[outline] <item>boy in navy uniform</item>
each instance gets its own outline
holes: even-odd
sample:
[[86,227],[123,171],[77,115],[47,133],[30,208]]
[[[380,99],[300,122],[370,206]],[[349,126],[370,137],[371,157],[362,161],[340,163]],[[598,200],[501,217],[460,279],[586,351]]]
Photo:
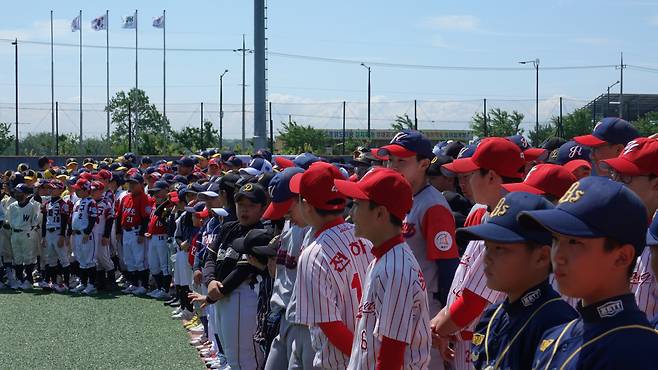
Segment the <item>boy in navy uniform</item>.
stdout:
[[630,288],[630,279],[637,257],[645,247],[647,223],[646,209],[639,198],[630,190],[623,185],[603,177],[588,177],[574,183],[561,199],[555,209],[520,212],[519,221],[523,227],[532,230],[546,229],[552,233],[554,240],[551,255],[554,272],[561,294],[582,299],[578,305],[579,318],[549,330],[545,333],[536,351],[533,368],[538,369],[558,368],[563,369],[658,369],[658,333],[651,327],[645,315],[638,307]]
[[545,230],[527,231],[517,223],[518,212],[530,210],[552,209],[553,205],[541,196],[523,192],[512,192],[503,197],[491,213],[489,222],[480,225],[458,229],[458,237],[468,240],[485,240],[484,265],[488,288],[506,293],[507,297],[504,301],[490,306],[485,312],[475,329],[472,341],[471,359],[475,369],[531,369],[534,352],[546,330],[575,319],[578,313],[551,287],[548,279],[551,270],[550,251],[552,239],[551,233]]
[[[658,276],[658,216],[658,212],[653,216],[653,220],[647,232],[647,238],[646,242],[647,246],[651,248],[651,259],[650,264],[654,274],[654,276]],[[652,320],[651,324],[654,328],[658,329],[658,314]]]

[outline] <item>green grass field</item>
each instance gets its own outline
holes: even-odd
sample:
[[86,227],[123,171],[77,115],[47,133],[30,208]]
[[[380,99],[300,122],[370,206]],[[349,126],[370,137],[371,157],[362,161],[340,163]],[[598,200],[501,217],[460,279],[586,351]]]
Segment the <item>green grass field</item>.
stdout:
[[0,290],[0,369],[205,369],[195,349],[188,344],[189,338],[180,321],[170,320],[169,315],[171,308],[163,306],[160,301],[123,295],[100,295],[93,297],[50,293],[34,290],[23,293]]

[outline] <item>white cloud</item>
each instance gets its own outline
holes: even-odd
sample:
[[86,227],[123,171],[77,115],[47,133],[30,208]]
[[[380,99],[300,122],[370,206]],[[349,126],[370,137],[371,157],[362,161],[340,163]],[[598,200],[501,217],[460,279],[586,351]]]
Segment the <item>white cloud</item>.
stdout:
[[479,29],[480,25],[480,21],[477,17],[470,15],[447,15],[445,16],[439,16],[427,18],[425,21],[425,26],[432,28],[437,28],[442,30],[455,31],[475,31]]
[[[50,36],[50,20],[46,21],[35,21],[28,27],[12,29],[0,29],[0,39],[10,39],[17,38],[24,41],[31,40],[49,40]],[[53,19],[53,33],[55,38],[71,32],[70,25],[70,21],[62,19]]]

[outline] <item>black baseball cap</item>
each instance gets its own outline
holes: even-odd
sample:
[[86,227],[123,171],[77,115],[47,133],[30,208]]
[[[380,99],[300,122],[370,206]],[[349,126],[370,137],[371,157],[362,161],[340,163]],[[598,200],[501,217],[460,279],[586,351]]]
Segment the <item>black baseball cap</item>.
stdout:
[[149,193],[154,193],[161,190],[165,190],[169,189],[169,184],[165,181],[156,181],[153,186],[154,187],[150,187],[148,190]]
[[234,199],[237,203],[241,198],[245,197],[253,202],[265,205],[267,202],[267,194],[264,188],[258,184],[252,183],[248,183],[243,185],[235,195]]
[[252,229],[244,236],[233,241],[232,248],[239,253],[257,256],[265,256],[269,257],[277,255],[276,245],[270,246],[270,243],[274,236],[270,230],[266,229]]

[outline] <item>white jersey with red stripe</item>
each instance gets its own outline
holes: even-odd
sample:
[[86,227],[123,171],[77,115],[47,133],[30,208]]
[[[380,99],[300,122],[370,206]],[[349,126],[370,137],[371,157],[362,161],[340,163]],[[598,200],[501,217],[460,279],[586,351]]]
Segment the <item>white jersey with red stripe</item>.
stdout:
[[383,336],[406,344],[402,369],[427,369],[430,362],[431,337],[429,322],[430,318],[426,285],[421,269],[408,245],[403,242],[395,246],[380,257],[371,262],[364,282],[363,295],[357,317],[358,321],[352,348],[352,352],[348,369],[375,369],[382,342]]
[[113,217],[114,213],[113,206],[104,199],[106,198],[102,198],[96,202],[97,217],[96,224],[92,231],[95,235],[102,236],[104,232],[107,220]]
[[92,218],[97,217],[97,208],[96,203],[91,197],[87,197],[83,199],[79,199],[74,205],[72,214],[71,219],[71,224],[72,230],[81,231],[86,230],[90,223]]
[[47,204],[45,205],[46,229],[59,228],[61,227],[61,222],[63,218],[68,218],[70,213],[69,205],[68,202],[59,197],[54,200],[49,200]]
[[450,208],[444,196],[435,188],[429,184],[414,195],[412,208],[405,218],[403,225],[403,235],[407,243],[414,254],[421,268],[426,279],[428,291],[430,295],[438,292],[438,268],[436,260],[458,258],[458,252],[455,235],[455,220]]
[[646,314],[649,320],[651,320],[658,315],[658,285],[650,265],[651,255],[651,247],[645,247],[642,253],[637,259],[636,265],[631,280],[631,290],[634,294],[639,308]]
[[320,232],[312,243],[301,252],[298,262],[295,290],[297,304],[295,322],[309,326],[312,345],[315,351],[313,365],[320,368],[343,369],[347,367],[349,358],[333,345],[317,324],[342,321],[350,331],[354,332],[356,325],[356,317],[362,290],[362,280],[366,276],[369,263],[373,259],[371,252],[372,245],[368,240],[355,237],[353,224],[342,223]]

